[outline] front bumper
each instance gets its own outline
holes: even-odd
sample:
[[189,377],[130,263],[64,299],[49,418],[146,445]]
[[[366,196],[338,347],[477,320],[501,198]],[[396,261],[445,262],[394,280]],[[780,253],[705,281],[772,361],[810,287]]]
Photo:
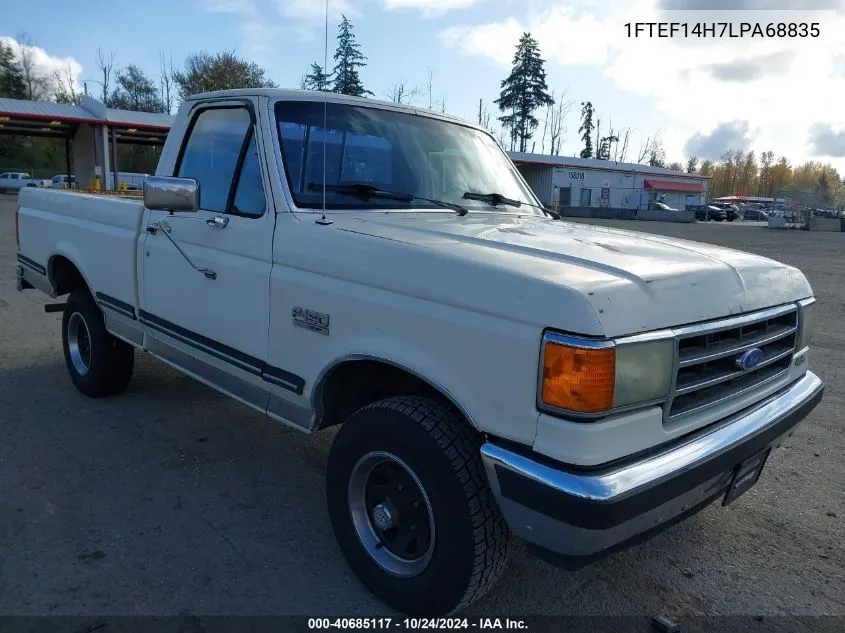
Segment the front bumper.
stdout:
[[655,453],[598,470],[570,467],[524,451],[516,452],[490,442],[483,444],[481,451],[489,481],[505,518],[514,533],[526,541],[534,552],[561,566],[574,569],[619,549],[632,545],[700,510],[725,494],[739,465],[765,450],[779,446],[793,431],[795,426],[817,406],[823,395],[823,383],[813,372],[807,372],[802,378],[754,406]]

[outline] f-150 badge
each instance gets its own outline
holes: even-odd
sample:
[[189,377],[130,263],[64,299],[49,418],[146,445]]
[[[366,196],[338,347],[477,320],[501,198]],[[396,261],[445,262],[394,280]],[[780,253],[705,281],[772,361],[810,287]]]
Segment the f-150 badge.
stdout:
[[292,312],[294,325],[315,332],[325,335],[329,335],[329,314],[321,313],[298,306],[295,306]]

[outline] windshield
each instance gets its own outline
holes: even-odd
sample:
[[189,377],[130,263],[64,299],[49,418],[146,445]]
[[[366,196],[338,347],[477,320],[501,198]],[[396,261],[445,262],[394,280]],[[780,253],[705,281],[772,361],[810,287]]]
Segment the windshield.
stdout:
[[[513,165],[491,136],[470,127],[419,115],[374,108],[316,101],[283,101],[276,104],[275,111],[287,180],[295,203],[300,208],[321,209],[323,202],[323,188],[309,186],[323,183],[325,146],[325,179],[329,186],[364,184],[415,197],[412,202],[378,197],[364,197],[343,191],[326,191],[326,208],[331,209],[438,208],[417,198],[427,198],[462,206],[472,210],[494,210],[489,201],[464,199],[466,193],[486,194],[495,193],[527,205],[540,204],[529,188],[521,182]],[[539,209],[520,207],[520,214],[544,215]],[[504,212],[517,212],[514,207],[501,206],[497,209]],[[324,104],[327,109],[324,127]]]

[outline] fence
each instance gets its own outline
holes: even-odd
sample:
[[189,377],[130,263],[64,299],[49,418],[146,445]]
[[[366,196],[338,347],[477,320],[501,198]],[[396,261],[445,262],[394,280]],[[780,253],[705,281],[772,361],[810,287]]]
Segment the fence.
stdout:
[[785,187],[774,191],[774,197],[776,201],[784,201],[779,206],[787,210],[806,213],[812,208],[814,216],[825,216],[834,217],[839,212],[845,211],[845,194],[839,193],[830,193],[819,190],[797,190],[790,187]]

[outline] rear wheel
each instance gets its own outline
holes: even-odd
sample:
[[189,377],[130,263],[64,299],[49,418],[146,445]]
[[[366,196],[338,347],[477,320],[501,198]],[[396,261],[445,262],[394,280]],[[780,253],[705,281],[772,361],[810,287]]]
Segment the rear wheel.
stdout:
[[63,347],[66,364],[72,380],[77,389],[87,396],[96,398],[115,395],[124,391],[128,385],[134,369],[134,350],[132,346],[114,337],[106,330],[103,315],[90,293],[84,288],[78,288],[72,292],[67,301],[62,321]]
[[420,397],[396,397],[374,403],[351,415],[339,432],[331,449],[327,469],[327,502],[333,529],[344,557],[357,577],[375,596],[408,615],[444,616],[469,605],[488,591],[502,573],[507,557],[509,532],[486,480],[479,452],[481,440],[454,410],[432,399]]

